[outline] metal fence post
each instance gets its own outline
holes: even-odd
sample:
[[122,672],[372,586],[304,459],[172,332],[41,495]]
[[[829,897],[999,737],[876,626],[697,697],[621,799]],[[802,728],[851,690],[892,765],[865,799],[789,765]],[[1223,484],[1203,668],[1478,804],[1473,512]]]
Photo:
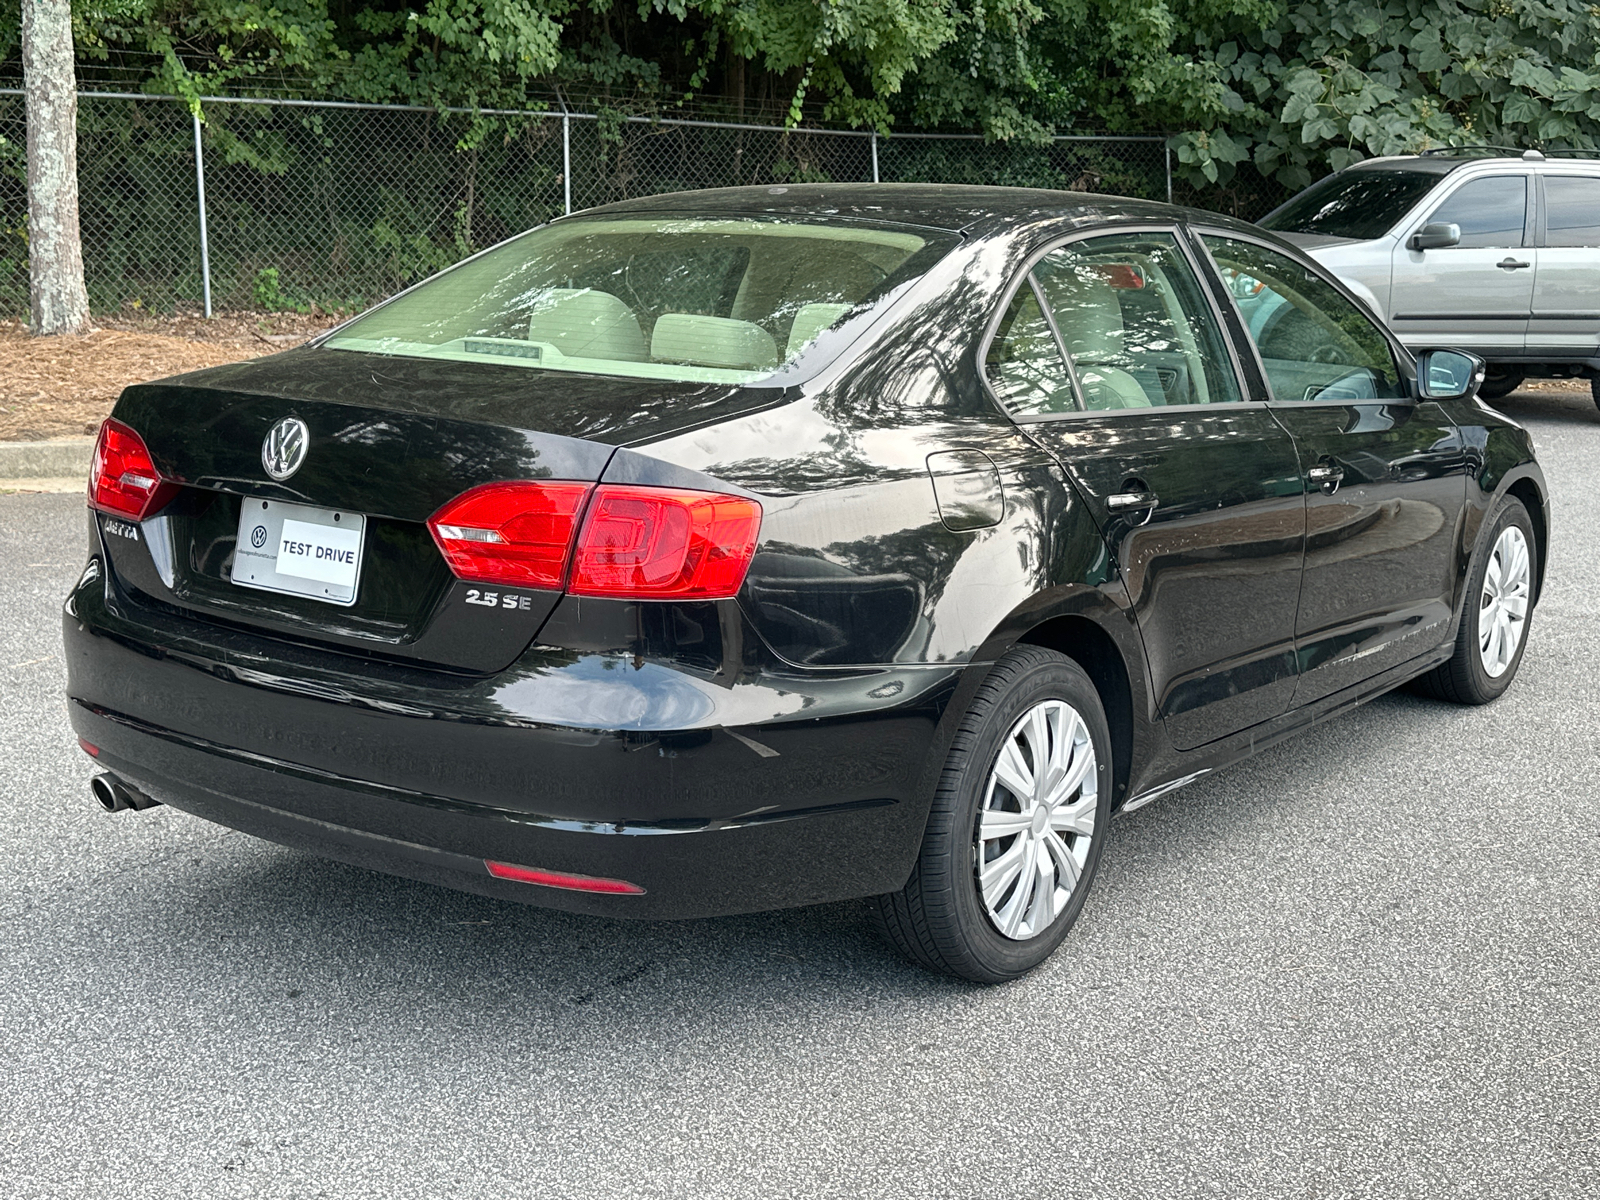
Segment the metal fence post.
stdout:
[[212,317],[212,307],[206,203],[201,121],[197,111],[192,112],[197,191],[201,262],[204,305],[204,314],[207,319]]
[[1167,203],[1172,204],[1173,198],[1172,155],[1170,141],[1164,141],[1164,148],[1166,193]]
[[880,178],[878,154],[878,135],[876,129],[871,131],[870,139],[872,174],[872,181],[875,185],[880,182]]
[[562,107],[563,169],[564,201],[564,213],[570,215],[572,211],[572,194],[571,177],[572,173],[570,135],[570,113],[563,98],[558,92],[558,99]]

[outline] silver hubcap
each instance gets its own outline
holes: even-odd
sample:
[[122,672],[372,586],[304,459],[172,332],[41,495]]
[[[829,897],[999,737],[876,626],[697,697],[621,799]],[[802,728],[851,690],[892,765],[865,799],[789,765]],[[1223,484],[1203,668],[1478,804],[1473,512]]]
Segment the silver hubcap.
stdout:
[[1485,576],[1478,623],[1478,637],[1481,662],[1487,674],[1496,679],[1508,670],[1521,643],[1525,627],[1530,591],[1530,558],[1526,540],[1520,528],[1511,525],[1501,533],[1494,546]]
[[1067,907],[1086,863],[1092,841],[1098,798],[1097,758],[1087,727],[1078,712],[1062,700],[1047,700],[1033,707],[1014,724],[1001,747],[988,781],[975,832],[975,869],[982,902],[992,923],[1007,939],[1024,940],[1042,933]]

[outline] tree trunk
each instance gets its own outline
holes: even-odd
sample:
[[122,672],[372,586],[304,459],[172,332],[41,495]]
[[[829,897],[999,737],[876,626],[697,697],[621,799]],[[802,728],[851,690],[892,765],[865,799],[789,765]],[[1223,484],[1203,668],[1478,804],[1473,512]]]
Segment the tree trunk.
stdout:
[[90,329],[81,250],[76,155],[77,110],[73,46],[69,0],[22,0],[22,40],[27,129],[31,328],[37,335],[82,334]]

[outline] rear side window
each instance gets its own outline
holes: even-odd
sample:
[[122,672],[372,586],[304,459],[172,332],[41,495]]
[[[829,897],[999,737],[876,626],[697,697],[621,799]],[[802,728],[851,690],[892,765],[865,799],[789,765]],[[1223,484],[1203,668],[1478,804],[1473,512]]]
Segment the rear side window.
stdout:
[[1111,235],[1072,243],[1045,256],[1034,271],[1072,365],[1087,410],[1103,410],[1237,402],[1242,398],[1223,336],[1194,273],[1171,233]]
[[1272,230],[1367,240],[1383,236],[1437,185],[1442,176],[1429,172],[1389,170],[1351,170],[1331,176],[1306,189],[1261,221],[1262,226]]
[[1251,243],[1205,234],[1204,239],[1236,300],[1241,315],[1261,357],[1275,399],[1282,401],[1359,401],[1403,398],[1407,395],[1389,344],[1370,317],[1316,272],[1288,256]]
[[1461,228],[1460,248],[1510,248],[1523,246],[1527,207],[1527,180],[1525,176],[1495,176],[1471,181],[1460,187],[1426,218],[1428,223],[1453,223]]
[[1078,405],[1056,340],[1041,307],[1032,280],[1025,280],[1001,321],[986,355],[985,369],[990,385],[1003,405],[1015,415],[1037,415],[1074,411]]
[[1577,176],[1546,176],[1544,182],[1546,209],[1546,230],[1544,245],[1552,247],[1600,247],[1600,178]]

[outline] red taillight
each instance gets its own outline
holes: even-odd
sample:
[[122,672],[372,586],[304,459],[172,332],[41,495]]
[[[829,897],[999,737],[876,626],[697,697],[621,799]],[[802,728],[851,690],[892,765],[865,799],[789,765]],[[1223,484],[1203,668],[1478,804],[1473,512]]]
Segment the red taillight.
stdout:
[[633,599],[721,599],[738,593],[756,547],[763,512],[758,502],[738,496],[687,490],[568,482],[516,482],[481,485],[450,501],[428,520],[429,529],[454,574],[463,580],[517,587],[567,589],[576,595]]
[[563,585],[569,549],[583,505],[593,485],[585,483],[508,482],[487,484],[467,491],[445,505],[428,520],[428,527],[453,573],[462,580],[534,588],[556,589]]
[[93,457],[89,481],[89,503],[104,512],[137,520],[166,504],[177,492],[176,484],[164,478],[157,469],[140,435],[127,425],[113,419],[106,419],[101,426]]
[[641,895],[645,893],[645,889],[635,884],[621,880],[549,871],[486,860],[485,865],[489,873],[496,878],[562,889],[611,894]]
[[757,543],[762,513],[759,503],[742,497],[696,491],[602,484],[591,502],[575,552],[569,588],[574,595],[646,599],[713,599],[733,597],[741,587]]

